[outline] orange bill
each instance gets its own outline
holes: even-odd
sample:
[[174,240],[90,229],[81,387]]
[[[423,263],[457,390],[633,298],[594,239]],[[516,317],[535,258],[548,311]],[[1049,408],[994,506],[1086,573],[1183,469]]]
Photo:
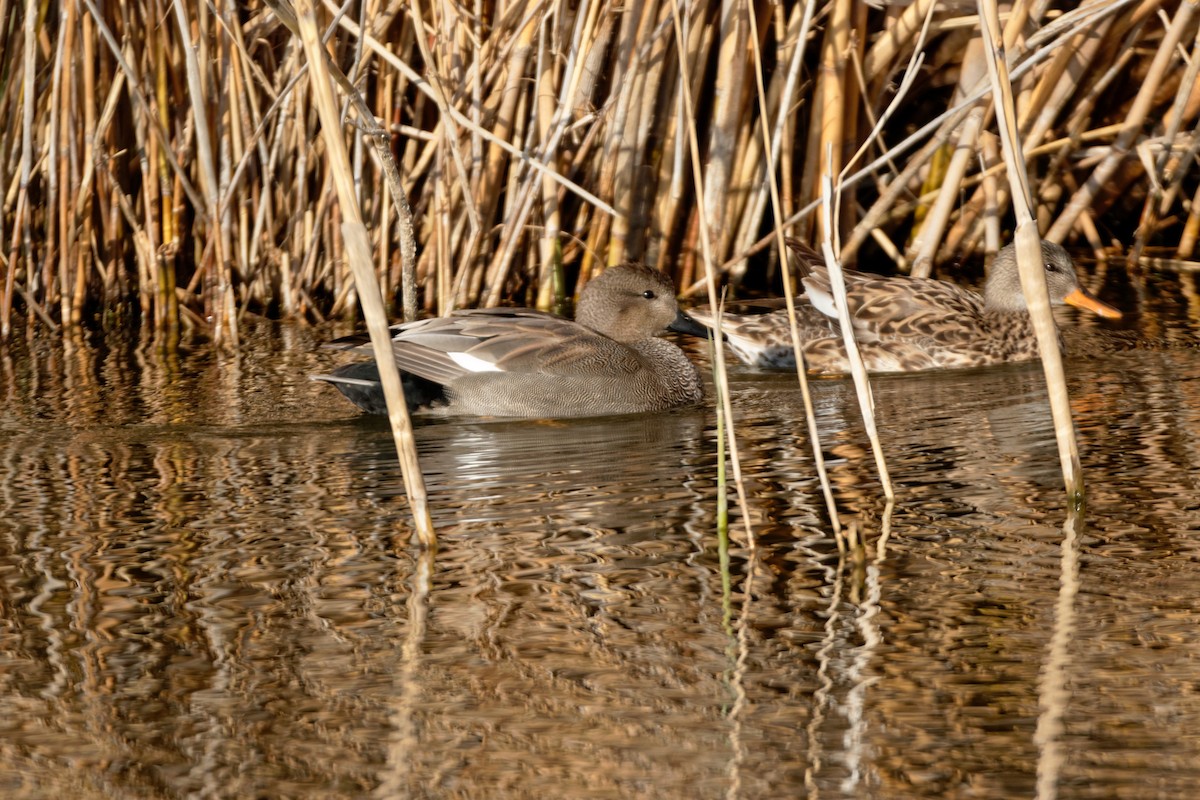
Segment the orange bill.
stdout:
[[1063,298],[1063,303],[1079,308],[1091,311],[1101,317],[1113,319],[1121,318],[1122,314],[1119,310],[1102,302],[1085,289],[1078,288]]

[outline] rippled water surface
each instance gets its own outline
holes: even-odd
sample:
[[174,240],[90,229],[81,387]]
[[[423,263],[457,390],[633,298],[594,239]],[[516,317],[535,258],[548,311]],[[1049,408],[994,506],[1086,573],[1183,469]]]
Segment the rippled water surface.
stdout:
[[889,520],[849,382],[814,381],[814,401],[839,515],[868,546],[840,557],[818,483],[795,376],[736,369],[731,380],[753,550],[736,511],[727,567],[718,544],[716,419],[712,409],[586,420],[426,422],[416,433],[441,547],[431,561],[410,548],[411,520],[388,430],[304,376],[328,369],[339,357],[318,347],[330,332],[264,324],[247,332],[237,359],[198,346],[169,357],[144,344],[98,341],[10,346],[0,351],[0,794],[6,797],[141,798],[179,797],[748,798],[1006,798],[1055,791],[1070,798],[1191,798],[1200,783],[1200,306],[1190,279],[1157,282],[1122,306],[1137,311],[1117,328],[1068,315],[1069,379],[1090,503],[1082,526],[1071,530],[1039,365],[875,379],[874,394],[898,502]]

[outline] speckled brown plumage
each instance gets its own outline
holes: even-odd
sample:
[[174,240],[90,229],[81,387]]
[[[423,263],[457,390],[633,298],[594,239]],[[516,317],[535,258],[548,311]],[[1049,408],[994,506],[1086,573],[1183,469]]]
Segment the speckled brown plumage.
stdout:
[[[942,368],[980,367],[1035,358],[1039,351],[1021,290],[1013,244],[998,252],[983,296],[942,280],[890,277],[844,271],[849,311],[858,345],[869,372],[912,372]],[[841,374],[849,369],[835,312],[828,274],[822,264],[811,264],[812,274],[803,279],[806,294],[797,301],[797,317],[804,356],[810,373]],[[723,315],[722,330],[731,349],[743,362],[757,366],[794,368],[795,363],[786,308],[759,315]],[[1072,304],[1106,317],[1120,317],[1120,312],[1096,299],[1080,286],[1070,256],[1058,245],[1042,242],[1046,281],[1052,305]],[[692,311],[697,320],[712,326],[714,315],[705,308]]]

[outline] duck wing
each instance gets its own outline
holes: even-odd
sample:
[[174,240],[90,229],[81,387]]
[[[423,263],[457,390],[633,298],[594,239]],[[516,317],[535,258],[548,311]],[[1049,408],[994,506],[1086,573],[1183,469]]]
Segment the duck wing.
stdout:
[[[982,325],[984,308],[981,297],[954,284],[934,279],[877,276],[851,271],[845,271],[849,315],[858,339],[866,342],[912,338],[927,338],[946,344],[962,336],[978,336]],[[811,305],[832,319],[837,318],[828,272],[821,267],[803,280]]]
[[637,353],[624,345],[573,321],[534,309],[467,309],[447,316],[397,326],[392,348],[399,368],[444,385],[471,373],[535,373],[547,375],[625,375],[636,372],[644,367]]

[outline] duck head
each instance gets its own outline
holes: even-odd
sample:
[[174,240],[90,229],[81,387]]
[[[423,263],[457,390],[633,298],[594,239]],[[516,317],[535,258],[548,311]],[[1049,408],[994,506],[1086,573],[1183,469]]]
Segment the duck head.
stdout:
[[[1123,315],[1120,311],[1102,302],[1080,284],[1073,261],[1065,249],[1057,244],[1042,240],[1041,244],[1044,273],[1051,305],[1068,305],[1087,310],[1106,318],[1119,318]],[[984,301],[988,309],[1001,311],[1025,311],[1027,306],[1020,282],[1015,243],[1010,243],[997,253],[984,289]]]
[[636,264],[623,264],[609,268],[586,284],[581,294],[575,316],[577,322],[618,341],[633,342],[657,336],[667,330],[707,337],[709,330],[679,309],[672,280],[659,270]]

